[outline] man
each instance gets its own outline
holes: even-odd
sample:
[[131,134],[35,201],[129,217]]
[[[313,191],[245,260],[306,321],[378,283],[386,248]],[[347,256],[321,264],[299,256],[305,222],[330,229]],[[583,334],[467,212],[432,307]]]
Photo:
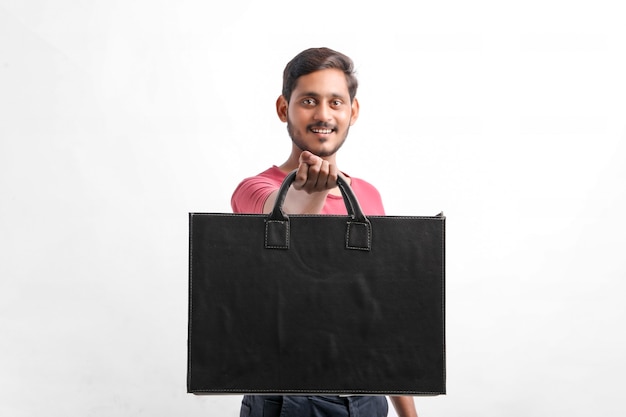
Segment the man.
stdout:
[[[276,108],[280,120],[285,123],[292,142],[291,152],[288,159],[280,166],[274,166],[254,177],[248,178],[241,182],[233,194],[231,202],[234,213],[269,213],[274,205],[279,187],[288,173],[297,169],[296,177],[285,198],[283,209],[286,213],[303,214],[346,214],[346,209],[337,184],[338,175],[343,175],[349,183],[366,215],[383,215],[384,211],[379,193],[372,185],[360,179],[341,173],[337,167],[337,152],[345,141],[350,128],[357,120],[359,113],[359,103],[355,97],[358,84],[352,60],[345,55],[327,48],[311,48],[300,53],[289,62],[284,70],[282,95],[277,99]],[[243,396],[241,417],[333,417],[338,416],[383,417],[387,415],[388,409],[385,396]],[[399,417],[417,417],[412,397],[390,397]]]

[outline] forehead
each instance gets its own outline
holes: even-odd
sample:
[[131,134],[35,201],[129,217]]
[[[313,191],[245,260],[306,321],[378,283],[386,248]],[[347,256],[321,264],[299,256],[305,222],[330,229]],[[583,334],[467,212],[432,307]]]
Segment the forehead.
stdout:
[[316,71],[298,78],[295,88],[292,94],[297,96],[306,95],[334,96],[345,97],[349,96],[348,85],[345,74],[339,69],[331,68]]

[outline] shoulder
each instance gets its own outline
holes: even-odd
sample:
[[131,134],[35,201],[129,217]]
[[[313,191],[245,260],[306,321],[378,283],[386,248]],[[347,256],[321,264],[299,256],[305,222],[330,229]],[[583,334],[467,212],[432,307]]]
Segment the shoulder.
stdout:
[[377,188],[369,182],[360,178],[354,177],[350,177],[351,181],[351,187],[356,196],[359,201],[359,203],[366,214],[373,215],[384,215],[384,208],[381,195]]
[[270,185],[280,185],[286,176],[277,166],[273,166],[268,169],[256,175],[243,179],[240,183],[238,187],[245,185],[263,184]]
[[378,190],[374,185],[367,181],[361,178],[355,177],[350,177],[351,183],[351,187],[354,189],[359,190],[365,192],[371,192],[380,195]]
[[263,205],[270,194],[275,190],[279,188],[286,175],[278,167],[274,166],[256,175],[246,178],[240,182],[233,193],[231,200],[231,206],[234,212],[239,213],[258,213],[262,212]]

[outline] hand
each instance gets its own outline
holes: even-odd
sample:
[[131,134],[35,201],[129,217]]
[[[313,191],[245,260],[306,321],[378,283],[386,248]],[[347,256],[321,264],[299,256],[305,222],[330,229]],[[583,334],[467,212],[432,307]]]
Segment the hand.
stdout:
[[399,417],[418,417],[413,397],[409,396],[389,396],[390,399]]
[[299,158],[299,164],[293,186],[297,190],[302,190],[310,194],[316,192],[327,191],[336,187],[338,172],[337,167],[324,159],[315,155],[308,151],[303,151]]

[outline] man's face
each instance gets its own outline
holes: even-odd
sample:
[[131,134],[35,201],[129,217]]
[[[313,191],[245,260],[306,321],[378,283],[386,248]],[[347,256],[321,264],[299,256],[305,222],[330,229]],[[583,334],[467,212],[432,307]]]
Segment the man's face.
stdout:
[[355,98],[351,104],[346,78],[342,71],[337,69],[325,69],[300,77],[288,103],[284,99],[278,103],[278,110],[281,120],[286,121],[289,134],[294,144],[303,151],[307,150],[322,158],[335,154],[343,144],[348,134],[349,128],[356,120],[358,113],[358,103]]

